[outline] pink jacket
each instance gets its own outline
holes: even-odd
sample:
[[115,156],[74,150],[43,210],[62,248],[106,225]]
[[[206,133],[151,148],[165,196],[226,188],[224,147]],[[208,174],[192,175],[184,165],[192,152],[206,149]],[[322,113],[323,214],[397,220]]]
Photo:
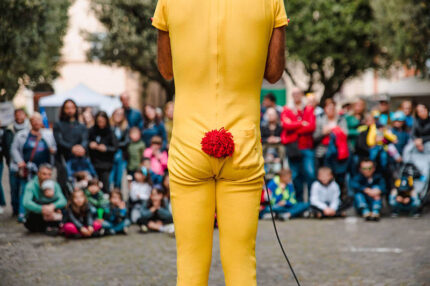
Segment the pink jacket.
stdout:
[[159,175],[163,175],[167,167],[168,156],[166,151],[162,151],[157,159],[155,155],[153,155],[153,151],[150,147],[145,149],[144,154],[143,152],[144,157],[150,158],[151,162],[151,170],[155,173]]

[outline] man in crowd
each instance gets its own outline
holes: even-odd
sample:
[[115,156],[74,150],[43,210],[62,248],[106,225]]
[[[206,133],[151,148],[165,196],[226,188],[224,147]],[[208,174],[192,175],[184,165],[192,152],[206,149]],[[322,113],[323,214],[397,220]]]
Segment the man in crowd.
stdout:
[[54,182],[53,194],[48,198],[42,190],[42,184],[46,181],[51,180],[52,176],[52,166],[48,164],[42,164],[39,168],[37,175],[26,185],[24,193],[23,204],[26,211],[26,218],[25,227],[32,232],[44,232],[49,227],[53,227],[58,226],[59,222],[57,219],[56,211],[65,207],[66,205],[66,200],[58,183]]
[[130,128],[134,127],[138,127],[141,131],[143,128],[143,120],[141,112],[136,109],[130,107],[130,98],[129,93],[125,92],[121,94],[120,99],[122,103],[122,107],[124,108],[126,117]]

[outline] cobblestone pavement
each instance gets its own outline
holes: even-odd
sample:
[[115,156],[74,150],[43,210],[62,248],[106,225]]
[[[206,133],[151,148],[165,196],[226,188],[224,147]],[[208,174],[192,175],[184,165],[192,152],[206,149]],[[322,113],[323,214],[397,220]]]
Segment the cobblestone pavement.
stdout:
[[[300,219],[278,223],[279,233],[297,273],[303,285],[430,285],[430,214],[428,213],[419,219],[403,218],[384,218],[378,223],[367,223],[356,217],[324,221]],[[0,285],[162,285],[175,285],[176,263],[174,238],[159,233],[140,234],[136,227],[131,228],[129,235],[82,240],[67,240],[62,237],[50,237],[40,234],[30,234],[10,216],[9,206],[4,214],[0,216]],[[258,285],[268,286],[277,285],[295,285],[291,274],[279,248],[270,221],[260,221],[256,250],[257,256],[257,272]],[[213,257],[209,285],[224,285],[222,269],[219,254],[218,231],[215,231]]]

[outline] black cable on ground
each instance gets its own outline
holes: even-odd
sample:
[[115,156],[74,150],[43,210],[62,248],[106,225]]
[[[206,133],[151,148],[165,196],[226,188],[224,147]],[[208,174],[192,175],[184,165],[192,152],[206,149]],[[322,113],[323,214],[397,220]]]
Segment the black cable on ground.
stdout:
[[265,191],[266,189],[267,196],[268,198],[270,211],[273,224],[273,225],[277,239],[284,256],[288,264],[291,271],[298,286],[300,286],[301,285],[298,279],[287,255],[279,236],[277,229],[273,212],[271,204],[271,201],[270,196],[265,177],[264,176]]

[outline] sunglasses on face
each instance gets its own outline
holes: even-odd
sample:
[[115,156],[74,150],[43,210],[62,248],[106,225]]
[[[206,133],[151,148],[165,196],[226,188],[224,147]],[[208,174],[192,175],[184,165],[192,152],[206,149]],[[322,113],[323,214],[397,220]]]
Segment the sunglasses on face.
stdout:
[[372,167],[361,167],[361,170],[366,171],[370,171],[374,168]]

